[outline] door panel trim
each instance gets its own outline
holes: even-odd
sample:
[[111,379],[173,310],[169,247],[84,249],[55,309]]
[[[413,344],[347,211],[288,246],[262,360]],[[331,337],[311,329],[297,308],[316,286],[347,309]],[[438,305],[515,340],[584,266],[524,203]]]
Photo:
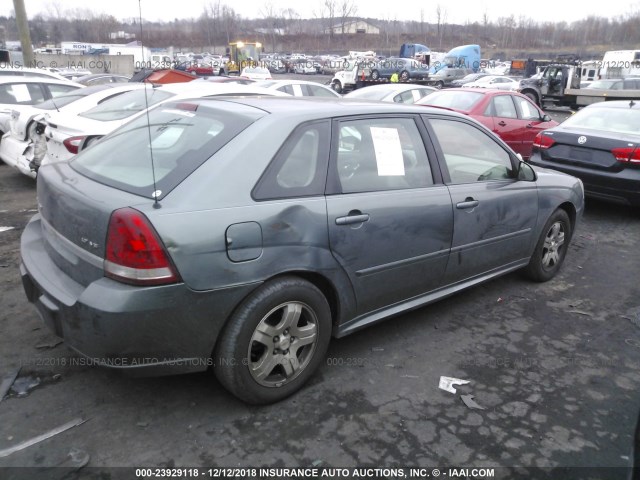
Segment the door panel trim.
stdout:
[[362,277],[378,273],[387,270],[399,267],[421,262],[421,261],[449,255],[449,249],[448,249],[417,256],[400,260],[356,271],[356,277]]
[[467,244],[454,247],[451,248],[451,253],[456,253],[463,250],[467,249],[471,249],[477,247],[499,242],[504,240],[513,238],[519,236],[523,236],[529,234],[532,230],[532,228],[528,228],[515,232],[494,237]]

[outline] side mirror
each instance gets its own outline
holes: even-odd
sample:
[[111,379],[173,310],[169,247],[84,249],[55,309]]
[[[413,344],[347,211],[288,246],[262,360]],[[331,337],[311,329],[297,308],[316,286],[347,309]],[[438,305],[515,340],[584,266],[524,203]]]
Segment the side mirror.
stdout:
[[541,120],[543,122],[550,122],[552,120],[551,118],[548,114],[544,114]]
[[522,160],[522,159],[519,153],[520,161],[518,169],[518,180],[524,181],[528,181],[532,182],[537,179],[534,169],[528,164]]

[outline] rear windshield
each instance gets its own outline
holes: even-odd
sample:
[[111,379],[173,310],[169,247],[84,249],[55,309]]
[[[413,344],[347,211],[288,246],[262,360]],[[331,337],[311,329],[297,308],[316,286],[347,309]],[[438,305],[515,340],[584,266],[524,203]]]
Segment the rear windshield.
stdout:
[[47,100],[34,106],[37,108],[47,110],[56,110],[61,107],[92,94],[112,87],[105,85],[100,85],[98,86],[94,86],[76,89],[61,94],[52,99]]
[[446,108],[450,108],[456,110],[469,111],[484,95],[483,93],[456,91],[441,91],[430,94],[421,104],[430,105]]
[[369,88],[362,88],[349,93],[345,97],[352,98],[356,98],[376,100],[381,100],[392,92],[392,90],[386,89],[379,89],[371,87]]
[[46,110],[56,110],[79,99],[84,98],[85,95],[74,93],[70,95],[60,95],[54,99],[50,99],[43,102],[33,106],[36,108]]
[[151,110],[148,115],[143,115],[115,131],[76,156],[70,165],[78,172],[101,183],[132,193],[152,198],[162,198],[227,143],[266,112],[235,104],[233,109],[222,102],[203,105],[195,101],[168,103]]
[[145,88],[138,90],[134,90],[123,94],[102,103],[83,113],[79,114],[80,116],[100,121],[109,121],[120,120],[131,116],[149,107],[169,98],[175,94],[164,90],[155,88],[151,89]]
[[579,128],[590,129],[609,132],[628,133],[640,135],[640,110],[636,109],[597,107],[599,108],[586,108],[571,116],[562,123],[563,127]]

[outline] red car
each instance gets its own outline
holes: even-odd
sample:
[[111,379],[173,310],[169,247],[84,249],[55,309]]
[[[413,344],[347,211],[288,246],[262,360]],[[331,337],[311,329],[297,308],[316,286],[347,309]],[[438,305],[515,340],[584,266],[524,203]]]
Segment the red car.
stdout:
[[544,130],[559,125],[526,97],[518,93],[509,91],[463,88],[453,88],[432,93],[415,103],[419,104],[444,108],[466,114],[474,118],[495,133],[517,153],[521,154],[523,158],[528,159],[531,155],[533,142],[537,134]]
[[[186,71],[195,75],[204,76],[214,76],[214,68],[212,65],[203,63],[196,63],[198,64],[193,64],[187,67]],[[218,70],[216,69],[215,73],[218,73]]]

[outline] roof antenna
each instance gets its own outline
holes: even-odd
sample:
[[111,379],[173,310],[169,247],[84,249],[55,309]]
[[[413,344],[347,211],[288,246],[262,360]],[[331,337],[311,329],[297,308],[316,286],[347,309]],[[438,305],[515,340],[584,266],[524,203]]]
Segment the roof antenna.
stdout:
[[[150,155],[152,171],[153,187],[153,191],[152,196],[154,200],[153,208],[157,209],[162,207],[159,202],[158,199],[162,192],[157,189],[155,172],[153,152],[150,121],[149,114],[149,108],[146,84],[144,90],[148,134]],[[139,13],[140,35],[140,43],[142,52],[143,66],[145,56],[144,51],[141,6],[141,0],[138,0],[139,4]]]

